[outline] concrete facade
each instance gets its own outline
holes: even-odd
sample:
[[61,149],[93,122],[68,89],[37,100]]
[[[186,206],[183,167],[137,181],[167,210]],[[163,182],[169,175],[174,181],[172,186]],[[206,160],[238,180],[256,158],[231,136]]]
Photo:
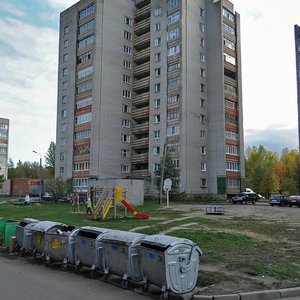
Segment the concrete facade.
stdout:
[[8,152],[9,132],[9,120],[4,118],[0,118],[0,175],[4,175],[4,178],[7,179],[8,173]]
[[154,182],[155,172],[160,166],[162,158],[167,151],[173,162],[180,170],[180,191],[189,194],[209,194],[223,197],[237,193],[242,189],[244,177],[244,160],[240,37],[239,13],[235,13],[232,3],[226,0],[215,1],[211,0],[135,0],[103,1],[81,0],[61,14],[60,31],[57,120],[56,177],[73,178],[75,189],[80,192],[88,192],[88,178],[128,178],[145,180],[145,195],[157,194]]
[[300,147],[300,27],[297,25],[294,26],[295,41],[295,45],[296,61],[296,66],[297,84],[297,95],[298,113],[298,144]]

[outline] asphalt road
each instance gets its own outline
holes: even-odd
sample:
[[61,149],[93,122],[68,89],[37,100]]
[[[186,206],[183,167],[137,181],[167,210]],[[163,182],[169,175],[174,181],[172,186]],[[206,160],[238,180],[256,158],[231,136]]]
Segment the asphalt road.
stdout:
[[120,299],[125,300],[158,299],[157,289],[155,293],[143,294],[138,286],[128,288],[128,290],[122,289],[118,278],[112,278],[112,283],[104,283],[100,278],[93,279],[89,278],[86,272],[75,273],[71,271],[63,272],[56,266],[45,267],[41,261],[36,261],[32,258],[28,257],[9,256],[6,251],[0,250],[0,299],[10,300],[82,300],[86,299],[109,300],[113,300]]

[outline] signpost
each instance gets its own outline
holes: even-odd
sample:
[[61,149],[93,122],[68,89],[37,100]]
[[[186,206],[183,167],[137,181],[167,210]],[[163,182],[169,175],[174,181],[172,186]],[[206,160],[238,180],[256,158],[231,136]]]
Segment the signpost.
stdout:
[[164,184],[163,188],[165,192],[166,190],[167,203],[167,207],[169,207],[169,191],[171,190],[172,184],[172,180],[170,179],[166,179],[164,180]]

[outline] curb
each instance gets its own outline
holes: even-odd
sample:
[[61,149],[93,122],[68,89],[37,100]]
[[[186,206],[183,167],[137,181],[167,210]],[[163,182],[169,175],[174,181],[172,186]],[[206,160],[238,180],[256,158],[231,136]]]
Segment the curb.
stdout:
[[269,290],[261,291],[247,292],[234,294],[220,295],[204,296],[206,295],[194,295],[194,299],[197,300],[270,300],[281,299],[289,297],[293,297],[300,296],[300,287],[295,287],[297,288],[291,288],[276,290]]

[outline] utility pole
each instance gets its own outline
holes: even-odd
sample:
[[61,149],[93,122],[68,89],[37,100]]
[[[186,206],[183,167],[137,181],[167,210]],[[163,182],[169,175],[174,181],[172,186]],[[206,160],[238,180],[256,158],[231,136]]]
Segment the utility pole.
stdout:
[[40,158],[39,163],[39,198],[41,201],[42,189],[42,159],[41,154],[34,150],[33,149],[33,153],[37,154],[37,156],[38,154]]

